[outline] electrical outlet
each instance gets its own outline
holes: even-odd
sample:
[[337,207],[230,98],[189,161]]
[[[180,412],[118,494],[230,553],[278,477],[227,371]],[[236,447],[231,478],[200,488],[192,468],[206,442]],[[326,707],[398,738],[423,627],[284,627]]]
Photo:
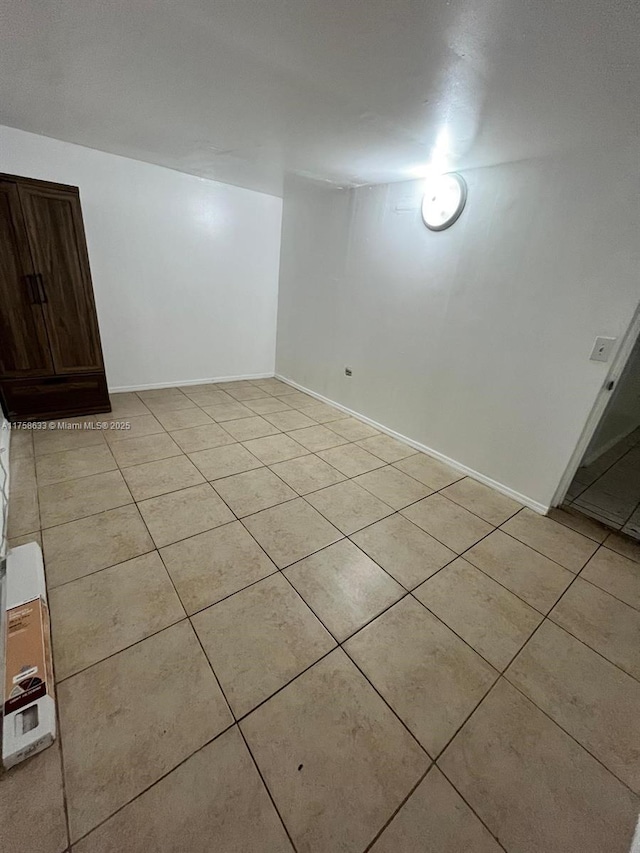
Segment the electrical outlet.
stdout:
[[351,377],[352,375],[352,369],[349,367],[345,367],[345,374],[347,377]]
[[590,357],[590,360],[601,362],[608,362],[615,343],[617,339],[610,337],[597,337],[594,344]]

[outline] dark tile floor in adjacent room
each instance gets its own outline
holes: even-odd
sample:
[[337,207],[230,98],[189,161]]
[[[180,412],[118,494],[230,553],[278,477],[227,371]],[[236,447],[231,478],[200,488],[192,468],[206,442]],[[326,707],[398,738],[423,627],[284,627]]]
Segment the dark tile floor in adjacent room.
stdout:
[[623,439],[591,464],[579,468],[569,490],[565,504],[634,538],[640,540],[640,428]]

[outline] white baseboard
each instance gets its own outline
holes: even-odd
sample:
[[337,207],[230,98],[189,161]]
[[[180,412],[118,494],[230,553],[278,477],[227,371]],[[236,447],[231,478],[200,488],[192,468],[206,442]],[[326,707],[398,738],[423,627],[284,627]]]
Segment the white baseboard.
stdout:
[[208,378],[186,380],[125,386],[109,386],[109,393],[131,392],[136,391],[159,389],[215,383],[270,378],[274,376],[273,372],[261,373]]
[[410,446],[436,459],[445,463],[456,470],[486,485],[528,507],[538,513],[544,515],[548,514],[550,507],[516,491],[505,485],[492,479],[429,447],[383,425],[366,416],[320,394],[282,375],[276,373],[276,378],[297,389],[352,416],[356,417],[386,434],[404,442]]

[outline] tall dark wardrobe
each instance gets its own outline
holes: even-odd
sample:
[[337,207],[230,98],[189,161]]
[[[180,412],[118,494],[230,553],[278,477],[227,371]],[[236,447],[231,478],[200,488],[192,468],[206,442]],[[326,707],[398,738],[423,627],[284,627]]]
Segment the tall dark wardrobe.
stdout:
[[91,414],[110,411],[104,367],[78,188],[0,173],[0,398],[5,414],[10,421],[34,420]]

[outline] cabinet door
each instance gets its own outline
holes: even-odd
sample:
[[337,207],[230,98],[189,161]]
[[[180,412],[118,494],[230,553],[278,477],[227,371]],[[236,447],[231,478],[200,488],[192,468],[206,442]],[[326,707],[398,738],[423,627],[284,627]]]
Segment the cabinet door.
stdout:
[[39,299],[20,202],[17,184],[0,179],[0,375],[6,378],[45,375],[52,370],[50,351],[42,310]]
[[61,374],[102,369],[102,356],[79,198],[73,189],[26,184],[18,185],[48,334],[55,373]]

